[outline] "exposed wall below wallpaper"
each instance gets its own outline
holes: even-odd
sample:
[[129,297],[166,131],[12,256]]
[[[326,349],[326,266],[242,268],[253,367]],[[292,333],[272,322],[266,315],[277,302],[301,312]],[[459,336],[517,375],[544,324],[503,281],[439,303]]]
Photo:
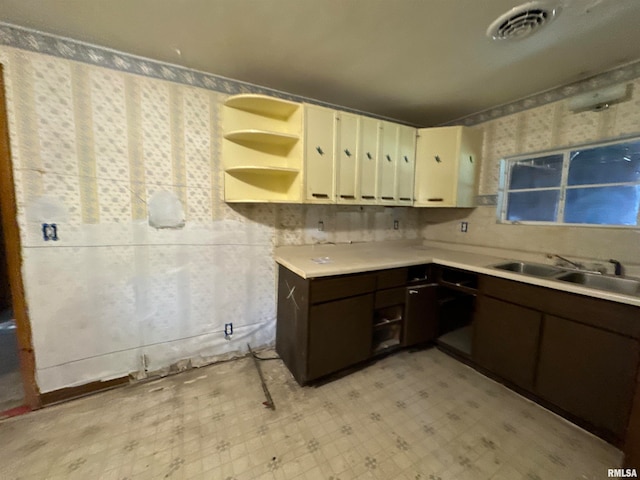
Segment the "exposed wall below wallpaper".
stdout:
[[[23,250],[25,288],[33,332],[39,388],[44,392],[97,380],[204,363],[245,350],[247,341],[257,348],[271,343],[275,337],[275,267],[272,254],[274,245],[320,242],[368,241],[419,237],[419,213],[410,209],[276,205],[227,205],[223,200],[223,176],[219,155],[221,138],[220,107],[227,95],[209,90],[131,74],[8,47],[0,47],[0,60],[5,69],[10,134]],[[160,190],[173,193],[186,211],[184,228],[156,230],[148,225],[149,199]],[[43,239],[42,223],[56,223],[58,241]],[[234,322],[233,339],[224,340],[224,324]],[[393,220],[399,220],[401,228],[393,231]],[[323,221],[324,231],[318,231],[318,222]]]
[[[629,82],[632,88],[632,99],[599,112],[572,113],[564,100],[492,120],[473,127],[484,131],[483,157],[481,165],[479,195],[493,196],[498,193],[500,160],[504,157],[593,142],[636,134],[640,135],[640,78]],[[424,239],[462,244],[504,248],[542,254],[553,253],[595,261],[615,258],[628,264],[640,265],[640,229],[555,226],[511,225],[496,223],[496,206],[483,206],[475,209],[460,211],[446,211],[439,209],[425,214]],[[460,233],[460,221],[469,221],[469,233]]]

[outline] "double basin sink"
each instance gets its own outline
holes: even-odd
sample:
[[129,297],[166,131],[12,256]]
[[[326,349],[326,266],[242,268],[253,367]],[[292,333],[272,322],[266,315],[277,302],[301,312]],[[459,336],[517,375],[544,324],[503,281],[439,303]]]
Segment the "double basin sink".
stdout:
[[608,275],[577,270],[569,270],[564,268],[540,264],[512,261],[494,265],[493,268],[543,278],[550,279],[577,284],[582,286],[616,293],[625,295],[640,296],[640,280],[620,277],[616,277]]

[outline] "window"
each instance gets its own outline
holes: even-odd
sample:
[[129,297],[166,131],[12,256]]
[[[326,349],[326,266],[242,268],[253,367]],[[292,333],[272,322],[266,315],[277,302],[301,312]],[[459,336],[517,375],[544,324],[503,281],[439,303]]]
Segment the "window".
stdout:
[[503,223],[544,223],[639,227],[640,195],[640,139],[628,140],[592,145],[536,155],[520,156],[503,160],[498,218]]

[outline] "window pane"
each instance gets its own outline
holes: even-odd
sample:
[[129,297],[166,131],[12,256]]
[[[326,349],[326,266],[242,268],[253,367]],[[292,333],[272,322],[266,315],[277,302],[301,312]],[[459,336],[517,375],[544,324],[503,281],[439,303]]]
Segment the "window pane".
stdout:
[[507,220],[512,221],[556,221],[559,197],[559,190],[552,190],[535,191],[521,192],[513,192],[508,194],[508,203]]
[[573,223],[603,224],[616,225],[637,225],[638,212],[640,205],[640,185],[634,186],[602,187],[568,189],[566,197],[565,210],[565,223]]
[[600,184],[609,183],[636,182],[640,181],[640,141],[573,151],[571,153],[568,180],[568,185]]
[[560,185],[562,169],[563,154],[557,154],[549,156],[517,161],[512,165],[509,189],[512,190],[534,188],[540,188],[555,187]]

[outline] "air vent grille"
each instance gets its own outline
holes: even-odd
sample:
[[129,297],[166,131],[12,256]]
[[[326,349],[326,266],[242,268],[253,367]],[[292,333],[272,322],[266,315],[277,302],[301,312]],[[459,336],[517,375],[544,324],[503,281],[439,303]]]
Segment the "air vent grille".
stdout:
[[514,8],[498,18],[492,23],[487,31],[487,35],[495,40],[512,40],[524,38],[532,34],[550,22],[559,12],[559,7],[550,8],[538,2],[530,2]]

